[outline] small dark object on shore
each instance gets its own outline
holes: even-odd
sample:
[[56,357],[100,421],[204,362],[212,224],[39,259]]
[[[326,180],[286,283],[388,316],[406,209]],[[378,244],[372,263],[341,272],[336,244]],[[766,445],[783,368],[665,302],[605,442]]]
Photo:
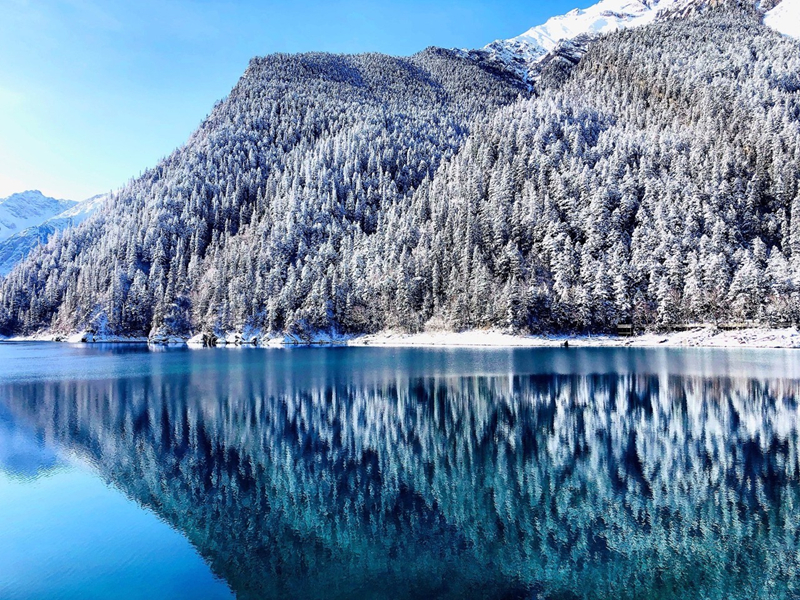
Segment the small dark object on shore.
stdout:
[[564,348],[568,348],[569,346],[568,340],[565,340],[563,346]]

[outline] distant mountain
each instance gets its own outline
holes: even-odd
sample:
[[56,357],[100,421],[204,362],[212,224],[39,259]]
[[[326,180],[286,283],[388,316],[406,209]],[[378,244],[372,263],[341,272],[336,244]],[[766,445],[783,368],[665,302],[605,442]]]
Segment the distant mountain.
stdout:
[[597,35],[614,31],[618,29],[640,26],[653,22],[660,11],[673,8],[685,0],[604,0],[586,9],[574,9],[564,15],[553,17],[541,25],[535,26],[518,36],[507,40],[499,40],[489,45],[489,48],[500,47],[512,48],[532,59],[542,58],[549,52],[555,49],[560,41],[573,39],[582,35]]
[[76,203],[62,212],[38,225],[30,226],[0,242],[0,275],[7,275],[16,264],[22,260],[35,248],[40,244],[46,243],[54,233],[79,224],[97,211],[107,195],[98,195],[81,202]]
[[6,239],[27,228],[39,225],[48,219],[76,205],[75,201],[55,199],[45,196],[38,190],[31,190],[0,199],[0,241]]
[[[723,0],[603,0],[585,9],[575,9],[563,15],[553,17],[541,25],[536,26],[513,38],[494,41],[482,49],[496,60],[506,63],[528,79],[535,79],[537,64],[555,53],[564,52],[565,46],[573,56],[583,55],[588,47],[588,43],[600,35],[623,29],[645,26],[659,19],[687,17],[723,3]],[[783,33],[800,39],[800,0],[764,0],[757,3],[742,2],[747,6],[766,13],[765,23]]]

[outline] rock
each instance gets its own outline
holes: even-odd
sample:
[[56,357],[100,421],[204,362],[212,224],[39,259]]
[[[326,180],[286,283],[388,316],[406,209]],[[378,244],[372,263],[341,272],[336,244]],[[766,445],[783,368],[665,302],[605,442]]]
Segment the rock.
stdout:
[[148,339],[148,343],[154,345],[182,345],[186,343],[186,339],[178,336],[168,334],[159,333],[155,334],[151,334]]
[[188,346],[195,347],[211,347],[216,346],[217,342],[216,336],[212,333],[203,332],[197,334],[193,336],[186,342]]

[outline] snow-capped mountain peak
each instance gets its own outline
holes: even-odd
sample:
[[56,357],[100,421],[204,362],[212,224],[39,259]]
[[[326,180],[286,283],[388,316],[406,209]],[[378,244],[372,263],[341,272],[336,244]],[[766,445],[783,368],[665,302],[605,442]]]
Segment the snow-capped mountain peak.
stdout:
[[0,240],[4,240],[29,227],[38,225],[50,218],[76,205],[77,201],[61,200],[45,196],[39,190],[30,190],[0,199]]
[[[21,229],[4,239],[0,238],[0,276],[7,275],[17,263],[24,259],[37,246],[47,242],[54,233],[78,225],[87,219],[99,209],[108,197],[108,194],[101,194],[80,202],[64,201],[67,208],[62,212]],[[36,197],[28,195],[28,199]],[[18,194],[15,196],[22,196],[25,194]],[[0,210],[2,210],[2,203],[0,203]]]
[[[585,52],[589,44],[595,37],[621,29],[644,26],[660,18],[687,16],[715,4],[719,0],[603,0],[585,9],[574,9],[563,15],[552,17],[543,24],[536,26],[513,38],[491,42],[484,49],[491,57],[508,65],[526,79],[534,77],[538,64],[565,44],[573,42],[579,52]],[[764,23],[782,33],[800,39],[800,0],[758,0],[755,6],[765,14]]]
[[687,0],[600,0],[602,1],[586,9],[574,9],[564,15],[553,17],[543,24],[532,28],[518,36],[507,40],[499,40],[488,45],[486,49],[491,52],[506,48],[518,54],[522,52],[528,60],[535,60],[554,50],[561,40],[570,40],[582,35],[598,35],[611,32],[618,29],[645,25],[653,21],[661,11],[675,8]]

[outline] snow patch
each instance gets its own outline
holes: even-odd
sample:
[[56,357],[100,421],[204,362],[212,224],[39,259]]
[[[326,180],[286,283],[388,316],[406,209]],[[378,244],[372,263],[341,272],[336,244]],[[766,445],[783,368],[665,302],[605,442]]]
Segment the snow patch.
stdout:
[[783,34],[791,37],[800,40],[800,0],[782,0],[776,7],[766,13],[763,21],[766,25]]
[[159,333],[152,334],[144,340],[149,344],[153,345],[174,346],[185,345],[187,342],[187,338],[175,335]]
[[[226,332],[219,335],[210,345],[225,347],[251,346],[266,347],[307,346],[322,345],[343,345],[354,339],[354,335],[341,334],[337,332],[287,333],[266,332],[256,329],[249,329],[242,332]],[[194,336],[191,340],[197,345],[201,338]]]
[[66,342],[74,344],[79,343],[85,343],[93,341],[93,334],[85,331],[83,332],[75,333],[71,335],[66,338]]
[[748,329],[733,331],[721,331],[712,327],[703,327],[695,330],[665,334],[648,333],[633,337],[621,337],[609,335],[580,335],[518,336],[495,330],[480,330],[455,333],[451,332],[430,332],[414,334],[407,334],[392,332],[361,336],[347,342],[352,346],[421,347],[556,347],[560,346],[579,347],[705,347],[728,348],[800,348],[800,333],[796,328],[780,329]]
[[139,336],[124,336],[99,333],[88,331],[81,331],[69,335],[53,334],[48,334],[38,338],[50,341],[65,342],[75,344],[86,343],[90,344],[95,343],[147,343],[147,338]]
[[216,338],[215,338],[209,334],[203,333],[199,333],[189,338],[186,342],[187,346],[195,348],[199,348],[208,347],[215,345]]

